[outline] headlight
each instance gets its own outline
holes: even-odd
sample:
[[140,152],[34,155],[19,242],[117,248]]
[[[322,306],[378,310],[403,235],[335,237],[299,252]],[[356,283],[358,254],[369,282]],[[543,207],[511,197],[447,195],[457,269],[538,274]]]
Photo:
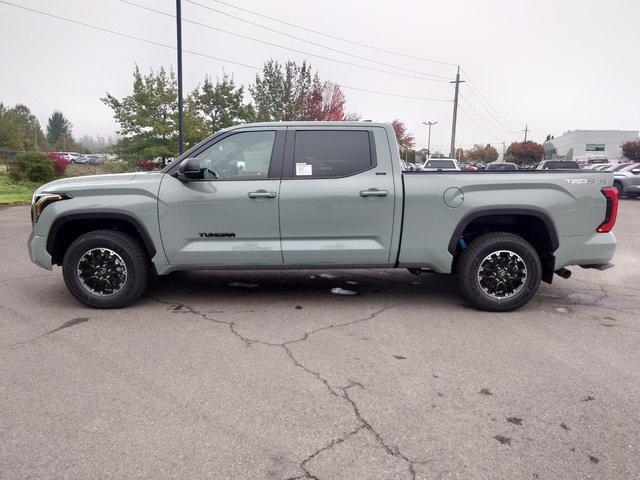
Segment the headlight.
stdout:
[[31,217],[33,223],[36,223],[45,207],[52,203],[62,200],[65,200],[71,198],[69,195],[65,194],[43,193],[35,194],[32,200]]

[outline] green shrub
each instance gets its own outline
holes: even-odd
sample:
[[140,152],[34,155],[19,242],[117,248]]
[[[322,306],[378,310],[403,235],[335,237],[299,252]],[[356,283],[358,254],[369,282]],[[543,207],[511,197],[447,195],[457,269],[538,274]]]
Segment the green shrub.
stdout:
[[26,179],[35,182],[44,182],[50,180],[55,177],[55,167],[54,162],[49,159],[45,153],[25,153],[17,156],[9,165],[9,174],[14,181],[18,181]]

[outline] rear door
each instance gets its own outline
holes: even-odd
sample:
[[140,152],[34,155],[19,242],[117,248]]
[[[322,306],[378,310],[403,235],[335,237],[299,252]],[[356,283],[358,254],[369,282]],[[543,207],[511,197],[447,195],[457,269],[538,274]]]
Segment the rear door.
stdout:
[[159,220],[164,248],[170,264],[218,267],[281,266],[283,262],[281,253],[278,212],[278,201],[282,160],[286,129],[282,126],[230,131],[206,145],[192,156],[200,159],[201,168],[205,168],[206,180],[188,182],[182,181],[168,174],[163,177],[159,194]]
[[335,127],[289,127],[280,193],[280,224],[284,264],[288,266],[386,266],[393,262],[390,255],[393,236],[395,197],[393,173],[386,135],[383,128]]

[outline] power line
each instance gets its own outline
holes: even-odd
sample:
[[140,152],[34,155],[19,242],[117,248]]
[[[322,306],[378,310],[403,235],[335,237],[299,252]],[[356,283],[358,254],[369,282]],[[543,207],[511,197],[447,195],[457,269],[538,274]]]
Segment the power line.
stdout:
[[[182,20],[185,22],[216,31],[246,39],[256,42],[306,55],[363,69],[390,74],[423,80],[441,82],[447,82],[447,80],[434,79],[430,78],[425,78],[421,76],[407,74],[354,63],[305,51],[258,39],[219,28],[183,17]],[[123,3],[172,18],[176,17],[172,14],[126,0],[119,0]],[[420,75],[429,75],[420,73]]]
[[[18,8],[24,10],[60,20],[104,32],[135,40],[149,44],[171,49],[176,50],[175,46],[170,45],[154,41],[102,27],[98,26],[50,13],[34,9],[9,2],[5,0],[0,0],[0,3]],[[261,68],[254,66],[213,56],[206,54],[185,49],[184,52],[223,62],[258,70]]]
[[[451,66],[457,66],[457,64],[443,61],[425,58],[382,48],[358,42],[341,37],[291,23],[277,18],[262,14],[258,12],[244,8],[219,0],[212,0],[218,3],[233,8],[292,27],[310,32],[330,38],[355,45],[395,55],[422,61]],[[196,2],[189,0],[185,0],[195,4]]]
[[[0,4],[11,6],[20,9],[66,22],[119,36],[129,39],[173,50],[177,50],[175,46],[170,45],[154,41],[91,24],[65,17],[16,4],[4,0],[0,0]],[[410,96],[388,92],[372,90],[335,83],[343,88],[356,90],[371,93],[390,96],[415,100],[441,102],[447,102],[451,100],[446,99]],[[251,65],[217,57],[200,52],[184,49],[183,51],[189,54],[234,65],[240,66],[255,70],[260,71],[261,67]]]
[[462,70],[467,79],[469,84],[472,88],[472,92],[482,103],[484,108],[501,124],[506,127],[500,120],[500,119],[495,117],[494,114],[500,117],[507,122],[511,124],[517,126],[522,125],[507,118],[498,112],[488,101],[480,91],[475,85],[466,71],[463,68]]
[[519,131],[508,129],[502,128],[498,125],[493,123],[479,111],[460,93],[460,97],[465,101],[467,106],[468,106],[483,120],[489,125],[496,130],[500,132],[511,133],[519,133]]
[[460,109],[465,115],[465,116],[480,128],[488,135],[499,141],[502,141],[502,138],[496,136],[488,131],[470,115],[469,114],[461,105],[457,105]]
[[439,102],[452,102],[452,99],[442,98],[435,98],[425,97],[411,96],[399,94],[395,94],[382,91],[372,90],[349,86],[342,84],[338,83],[336,84],[343,88],[348,89],[370,93],[385,95],[402,98],[418,100],[426,101]]
[[[297,36],[248,20],[194,1],[188,0],[184,0],[192,4],[211,11],[234,19],[283,36],[297,40],[311,45],[329,50],[334,52],[380,65],[385,66],[428,77],[437,78],[444,80],[448,80],[448,76],[427,73],[383,62],[363,56],[335,48]],[[126,3],[151,10],[149,7],[142,6],[125,0],[120,0]],[[233,32],[229,32],[219,29],[218,30],[235,35],[242,36]],[[253,40],[256,39],[249,37],[243,37]]]

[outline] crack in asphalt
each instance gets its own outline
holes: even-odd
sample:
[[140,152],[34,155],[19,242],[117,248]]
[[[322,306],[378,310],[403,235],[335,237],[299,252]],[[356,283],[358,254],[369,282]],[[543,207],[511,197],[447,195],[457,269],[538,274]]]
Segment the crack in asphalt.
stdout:
[[307,468],[306,465],[318,455],[333,448],[335,446],[342,443],[352,436],[356,434],[365,428],[364,425],[360,425],[355,429],[341,437],[331,440],[328,444],[317,450],[306,458],[301,462],[300,467],[305,474],[301,476],[289,477],[285,480],[295,480],[308,479],[319,480],[317,476],[313,475]]
[[295,355],[289,346],[296,343],[305,342],[311,336],[317,333],[331,329],[344,327],[371,320],[386,311],[398,305],[394,304],[385,306],[371,313],[365,317],[341,323],[335,323],[308,331],[298,338],[279,343],[268,342],[244,336],[237,330],[236,322],[211,318],[208,313],[200,311],[187,304],[163,300],[152,296],[146,296],[151,300],[167,306],[169,311],[178,314],[192,314],[208,321],[227,326],[233,335],[243,342],[248,347],[257,344],[282,349],[295,367],[299,368],[311,375],[323,384],[329,394],[347,403],[359,424],[357,428],[333,440],[301,461],[299,467],[304,475],[289,478],[286,480],[307,479],[319,480],[319,478],[311,473],[307,466],[309,462],[322,453],[329,450],[345,441],[350,437],[363,430],[368,431],[387,454],[400,459],[406,463],[411,480],[416,480],[416,465],[428,463],[428,461],[412,459],[402,453],[398,447],[389,445],[382,436],[363,415],[354,399],[349,394],[349,389],[356,387],[364,389],[363,385],[359,382],[350,380],[347,386],[334,388],[327,379],[318,372],[302,363]]

